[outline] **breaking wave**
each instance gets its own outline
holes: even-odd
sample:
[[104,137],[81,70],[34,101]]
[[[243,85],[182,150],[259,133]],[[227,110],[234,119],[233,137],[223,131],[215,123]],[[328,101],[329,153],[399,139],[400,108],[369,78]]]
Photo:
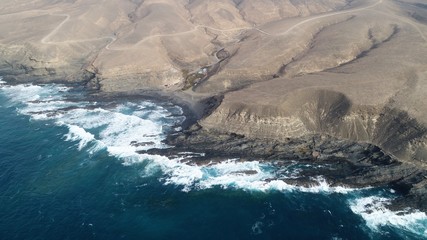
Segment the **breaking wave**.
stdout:
[[394,227],[408,232],[414,234],[427,237],[427,215],[423,212],[415,210],[397,211],[395,212],[388,209],[387,207],[390,203],[391,199],[389,198],[378,196],[369,196],[354,199],[350,201],[350,207],[353,212],[361,216],[365,220],[367,227],[374,231],[380,231],[382,227]]

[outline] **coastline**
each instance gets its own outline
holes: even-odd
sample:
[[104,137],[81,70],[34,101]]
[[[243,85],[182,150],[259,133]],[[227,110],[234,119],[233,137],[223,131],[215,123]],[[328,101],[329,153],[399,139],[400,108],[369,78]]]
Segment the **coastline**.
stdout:
[[355,188],[378,187],[391,188],[401,196],[394,199],[389,207],[393,210],[403,210],[409,207],[427,212],[427,192],[422,191],[426,183],[427,170],[402,162],[386,153],[377,146],[367,143],[360,143],[349,140],[338,139],[323,135],[310,135],[296,139],[289,139],[284,142],[268,139],[250,139],[240,135],[206,131],[195,123],[191,128],[166,138],[165,143],[175,147],[171,149],[152,149],[139,153],[145,153],[163,155],[177,154],[184,152],[204,153],[205,155],[183,160],[195,164],[206,164],[223,160],[236,158],[246,161],[260,161],[285,166],[293,162],[314,166],[319,165],[323,167],[303,170],[298,178],[285,180],[289,184],[300,186],[315,186],[320,183],[313,180],[319,177],[325,178],[327,184],[333,187],[346,187]]
[[427,185],[427,169],[421,169],[417,166],[403,162],[374,145],[369,143],[336,138],[326,135],[315,134],[297,138],[292,138],[281,141],[271,139],[247,137],[242,135],[206,130],[199,125],[198,121],[209,115],[222,102],[223,96],[192,95],[188,92],[168,91],[156,89],[148,89],[124,92],[105,92],[88,88],[85,81],[74,83],[55,81],[45,83],[35,82],[30,80],[25,82],[8,82],[8,84],[48,84],[52,83],[63,84],[88,93],[87,99],[91,101],[98,101],[109,102],[115,100],[123,101],[141,99],[157,102],[170,102],[181,107],[184,113],[185,119],[179,132],[168,136],[164,143],[175,147],[170,149],[152,149],[140,152],[165,156],[182,152],[188,152],[203,153],[204,155],[194,156],[190,159],[184,159],[191,164],[199,164],[203,165],[235,158],[248,161],[263,161],[284,166],[294,161],[309,164],[319,164],[326,167],[322,169],[313,169],[302,172],[299,178],[286,180],[289,184],[306,187],[318,184],[314,179],[318,177],[324,177],[327,183],[333,187],[350,187],[354,188],[381,187],[393,189],[399,195],[388,207],[394,211],[407,210],[408,207],[427,212],[427,192],[423,187]]
[[310,164],[335,165],[322,171],[314,170],[303,172],[300,178],[288,182],[298,186],[307,186],[319,184],[312,179],[320,176],[325,178],[328,184],[335,187],[352,187],[356,188],[375,187],[383,187],[392,189],[400,196],[393,200],[388,207],[392,210],[397,211],[404,210],[408,208],[417,209],[427,213],[427,189],[422,187],[427,186],[427,169],[402,161],[369,142],[340,139],[325,135],[316,134],[283,141],[271,139],[246,137],[238,134],[218,132],[204,129],[197,122],[210,114],[222,102],[223,96],[214,96],[203,98],[192,98],[190,93],[155,90],[145,90],[138,93],[120,93],[114,97],[125,98],[132,96],[137,98],[146,97],[156,100],[164,101],[166,99],[183,108],[186,118],[179,134],[169,135],[164,142],[175,148],[169,149],[152,149],[142,153],[165,155],[182,152],[204,153],[203,157],[193,156],[193,159],[185,159],[192,164],[207,164],[212,161],[223,161],[234,158],[251,161],[280,162],[287,164],[292,161]]
[[0,227],[6,238],[119,239],[276,239],[427,239],[427,17],[427,6],[422,0],[336,0],[280,1],[276,0],[176,1],[73,1],[51,2],[40,0],[28,3],[5,0],[0,9],[0,97],[2,101],[1,186],[3,222]]
[[202,97],[195,97],[187,93],[168,91],[164,91],[156,89],[146,89],[142,90],[125,92],[104,92],[100,91],[90,92],[88,97],[93,100],[98,100],[109,101],[119,99],[123,100],[142,99],[152,100],[162,102],[170,102],[181,107],[183,110],[186,118],[182,125],[182,129],[185,130],[197,123],[197,121],[210,114],[220,103],[222,99],[222,96],[218,95]]

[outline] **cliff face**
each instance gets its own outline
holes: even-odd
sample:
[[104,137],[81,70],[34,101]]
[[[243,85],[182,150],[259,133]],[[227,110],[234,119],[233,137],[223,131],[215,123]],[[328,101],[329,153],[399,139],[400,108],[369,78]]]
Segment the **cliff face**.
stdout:
[[294,101],[284,102],[282,107],[268,106],[248,106],[244,104],[230,104],[224,103],[211,115],[199,122],[206,129],[213,129],[221,132],[238,134],[253,138],[260,138],[282,140],[289,138],[300,138],[306,135],[315,134],[329,135],[338,138],[364,142],[369,142],[379,146],[389,153],[402,160],[422,162],[426,163],[427,145],[427,132],[425,126],[409,116],[407,112],[397,109],[391,109],[387,107],[377,108],[370,106],[356,107],[341,93],[320,90],[307,92],[300,100],[304,99],[303,103]]
[[[256,83],[248,87],[226,94],[222,103],[211,115],[200,121],[203,128],[241,134],[250,137],[273,138],[277,139],[296,138],[315,133],[376,144],[388,152],[403,160],[424,163],[427,159],[427,140],[426,136],[427,118],[427,100],[422,93],[427,90],[427,57],[426,42],[421,35],[402,25],[397,33],[389,35],[388,40],[376,46],[364,54],[357,57],[350,62],[325,71],[294,76],[292,73],[294,68],[285,67],[282,76]],[[301,65],[312,58],[320,62],[317,67],[324,63],[323,59],[331,57],[318,55],[316,51],[318,45],[314,45],[306,54],[314,58],[303,57],[289,66]],[[419,36],[417,41],[410,41],[411,32]],[[312,67],[317,61],[311,61]]]

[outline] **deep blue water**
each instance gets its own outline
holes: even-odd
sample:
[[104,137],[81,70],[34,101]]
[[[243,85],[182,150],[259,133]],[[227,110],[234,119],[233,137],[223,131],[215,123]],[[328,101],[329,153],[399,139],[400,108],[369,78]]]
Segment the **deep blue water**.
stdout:
[[[366,189],[358,190],[330,188],[326,185],[305,189],[287,185],[280,181],[266,182],[271,176],[290,177],[298,172],[282,171],[264,163],[239,163],[232,160],[208,167],[189,166],[172,156],[168,159],[157,156],[140,156],[133,152],[141,148],[163,147],[160,141],[169,132],[178,130],[183,117],[179,107],[166,103],[156,103],[147,101],[119,102],[113,104],[82,102],[68,102],[68,97],[78,97],[82,94],[66,88],[49,85],[39,87],[23,85],[13,87],[3,86],[0,95],[0,239],[427,239],[427,219],[424,213],[413,213],[397,214],[384,209],[387,200],[395,196],[387,189]],[[235,172],[254,168],[260,173],[253,176],[246,176]],[[132,141],[144,142],[145,146],[132,147]]]

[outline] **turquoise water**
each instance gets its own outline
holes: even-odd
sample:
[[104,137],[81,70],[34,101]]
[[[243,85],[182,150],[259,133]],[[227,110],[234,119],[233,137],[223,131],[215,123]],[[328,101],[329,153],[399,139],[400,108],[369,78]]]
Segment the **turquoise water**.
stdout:
[[[394,213],[383,208],[394,195],[389,189],[350,189],[329,187],[319,176],[319,185],[308,188],[287,185],[281,179],[297,176],[299,166],[297,162],[288,169],[280,169],[267,163],[257,162],[240,162],[233,159],[207,166],[193,166],[185,163],[186,154],[166,157],[136,154],[135,151],[156,147],[167,148],[161,141],[167,134],[179,130],[184,117],[181,109],[173,104],[143,100],[104,102],[84,101],[84,93],[59,85],[35,86],[31,85],[3,86],[0,91],[0,239],[427,239],[427,216],[420,212],[408,212]],[[258,174],[244,175],[243,170],[255,170]]]

